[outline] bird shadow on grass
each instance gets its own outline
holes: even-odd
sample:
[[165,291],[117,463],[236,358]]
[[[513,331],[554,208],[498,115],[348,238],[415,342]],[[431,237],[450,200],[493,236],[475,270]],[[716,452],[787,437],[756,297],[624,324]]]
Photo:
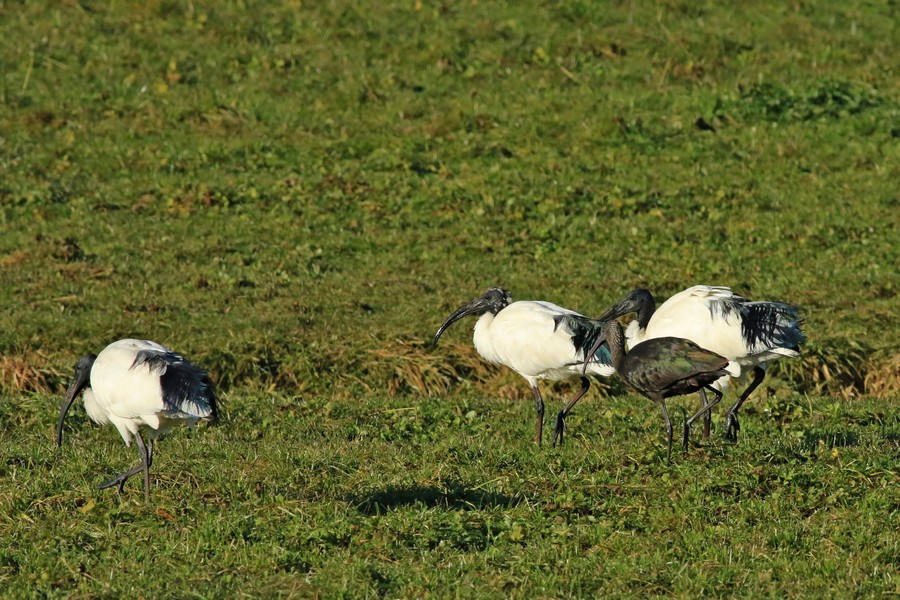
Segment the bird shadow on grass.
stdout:
[[440,486],[427,485],[389,486],[350,498],[360,512],[369,515],[381,514],[399,508],[418,505],[427,507],[444,508],[450,510],[477,510],[495,508],[509,508],[517,506],[525,499],[520,496],[509,496],[471,487],[461,482],[453,482]]

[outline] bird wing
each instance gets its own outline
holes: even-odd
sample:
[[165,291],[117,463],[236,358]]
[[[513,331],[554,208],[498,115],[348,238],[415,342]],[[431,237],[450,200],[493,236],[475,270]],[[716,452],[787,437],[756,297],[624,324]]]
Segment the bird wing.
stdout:
[[666,337],[683,338],[694,342],[711,351],[732,359],[746,355],[746,346],[743,339],[741,324],[742,315],[741,310],[747,300],[735,294],[728,287],[700,285],[689,288],[671,297],[659,307],[650,320],[641,341]]
[[166,349],[145,349],[137,352],[130,369],[140,371],[145,368],[150,373],[159,376],[159,387],[165,411],[173,414],[182,413],[188,416],[215,420],[217,416],[216,400],[213,386],[206,371],[188,361],[181,355]]
[[796,356],[799,345],[806,340],[801,328],[802,322],[797,308],[784,303],[764,301],[755,302],[733,293],[728,287],[695,286],[673,296],[658,308],[648,324],[642,340],[665,337],[677,337],[691,340],[707,349],[742,363],[755,364],[779,355]]
[[728,359],[708,350],[701,348],[689,340],[671,337],[649,339],[637,345],[626,355],[626,364],[627,376],[638,388],[650,391],[659,392],[671,387],[678,382],[688,380],[709,383],[727,374],[725,368],[729,363]]
[[131,419],[162,413],[172,417],[191,417],[213,419],[217,414],[216,402],[213,388],[205,371],[187,361],[180,355],[159,344],[147,340],[123,339],[109,345],[97,356],[91,371],[91,385],[93,392],[93,400],[101,411],[106,411],[110,418]]
[[746,341],[751,354],[756,354],[780,349],[788,352],[781,352],[790,355],[796,355],[800,345],[805,342],[806,338],[801,328],[802,322],[798,308],[785,303],[765,301],[763,302],[749,302],[743,305],[741,311],[741,317],[742,335]]
[[492,357],[484,356],[490,360],[506,365],[526,377],[556,377],[555,371],[570,369],[574,371],[580,370],[583,361],[572,340],[572,334],[567,325],[560,328],[557,318],[562,317],[564,322],[569,323],[568,319],[587,318],[577,313],[546,302],[520,301],[511,304],[497,314],[490,325]]
[[525,304],[529,304],[536,305],[543,308],[548,313],[555,315],[571,315],[579,317],[585,317],[581,313],[562,307],[550,302],[544,301],[521,301]]
[[[602,333],[604,323],[577,314],[571,315],[562,314],[555,317],[555,321],[557,328],[567,333],[576,352],[576,356],[583,362],[585,355],[595,344]],[[611,366],[611,354],[607,345],[600,345],[591,360],[606,366]]]

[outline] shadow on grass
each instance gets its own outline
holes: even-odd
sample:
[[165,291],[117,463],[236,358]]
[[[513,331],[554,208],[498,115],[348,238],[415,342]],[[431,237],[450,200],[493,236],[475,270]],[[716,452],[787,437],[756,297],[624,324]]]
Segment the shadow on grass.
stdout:
[[511,508],[520,504],[524,499],[519,496],[509,496],[469,487],[459,481],[445,486],[390,486],[351,498],[350,501],[355,504],[360,512],[369,515],[384,513],[401,507],[419,505],[457,510],[476,510],[488,508]]

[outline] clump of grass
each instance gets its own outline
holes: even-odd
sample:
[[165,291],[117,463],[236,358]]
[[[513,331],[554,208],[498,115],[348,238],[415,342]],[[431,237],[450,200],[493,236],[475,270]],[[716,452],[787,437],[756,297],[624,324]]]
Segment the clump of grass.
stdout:
[[414,393],[429,396],[446,394],[455,386],[488,380],[495,371],[473,351],[470,344],[451,341],[442,342],[439,353],[430,343],[413,340],[397,339],[370,350],[374,365],[378,365],[378,370],[383,372],[386,379],[386,390],[393,396]]
[[882,357],[874,357],[868,361],[865,377],[863,382],[865,393],[880,398],[894,397],[900,394],[900,354],[894,354]]
[[846,398],[857,397],[865,393],[866,387],[867,368],[872,364],[869,358],[871,350],[854,341],[841,340],[832,342],[809,342],[803,346],[801,357],[794,360],[783,360],[778,362],[779,367],[796,386],[798,392],[834,395]]
[[48,357],[39,352],[29,350],[21,353],[11,354],[0,354],[0,392],[5,394],[42,393],[55,393],[64,383],[68,375],[50,366]]

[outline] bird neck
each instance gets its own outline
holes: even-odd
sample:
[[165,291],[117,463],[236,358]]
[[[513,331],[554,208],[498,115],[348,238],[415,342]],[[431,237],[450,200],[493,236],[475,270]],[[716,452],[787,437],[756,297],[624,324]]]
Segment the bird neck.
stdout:
[[83,397],[83,402],[85,411],[90,419],[94,422],[100,425],[106,424],[109,420],[109,415],[107,410],[97,401],[91,388],[87,388],[84,392]]
[[612,366],[617,372],[621,372],[625,359],[624,336],[621,325],[616,321],[610,321],[605,328],[605,337],[610,350]]
[[636,319],[641,330],[645,330],[655,311],[655,302],[652,296],[648,293],[640,304]]
[[495,318],[493,314],[489,312],[479,317],[474,327],[473,340],[476,349],[480,355],[490,362],[497,363],[499,359],[494,348],[494,339],[490,327]]

